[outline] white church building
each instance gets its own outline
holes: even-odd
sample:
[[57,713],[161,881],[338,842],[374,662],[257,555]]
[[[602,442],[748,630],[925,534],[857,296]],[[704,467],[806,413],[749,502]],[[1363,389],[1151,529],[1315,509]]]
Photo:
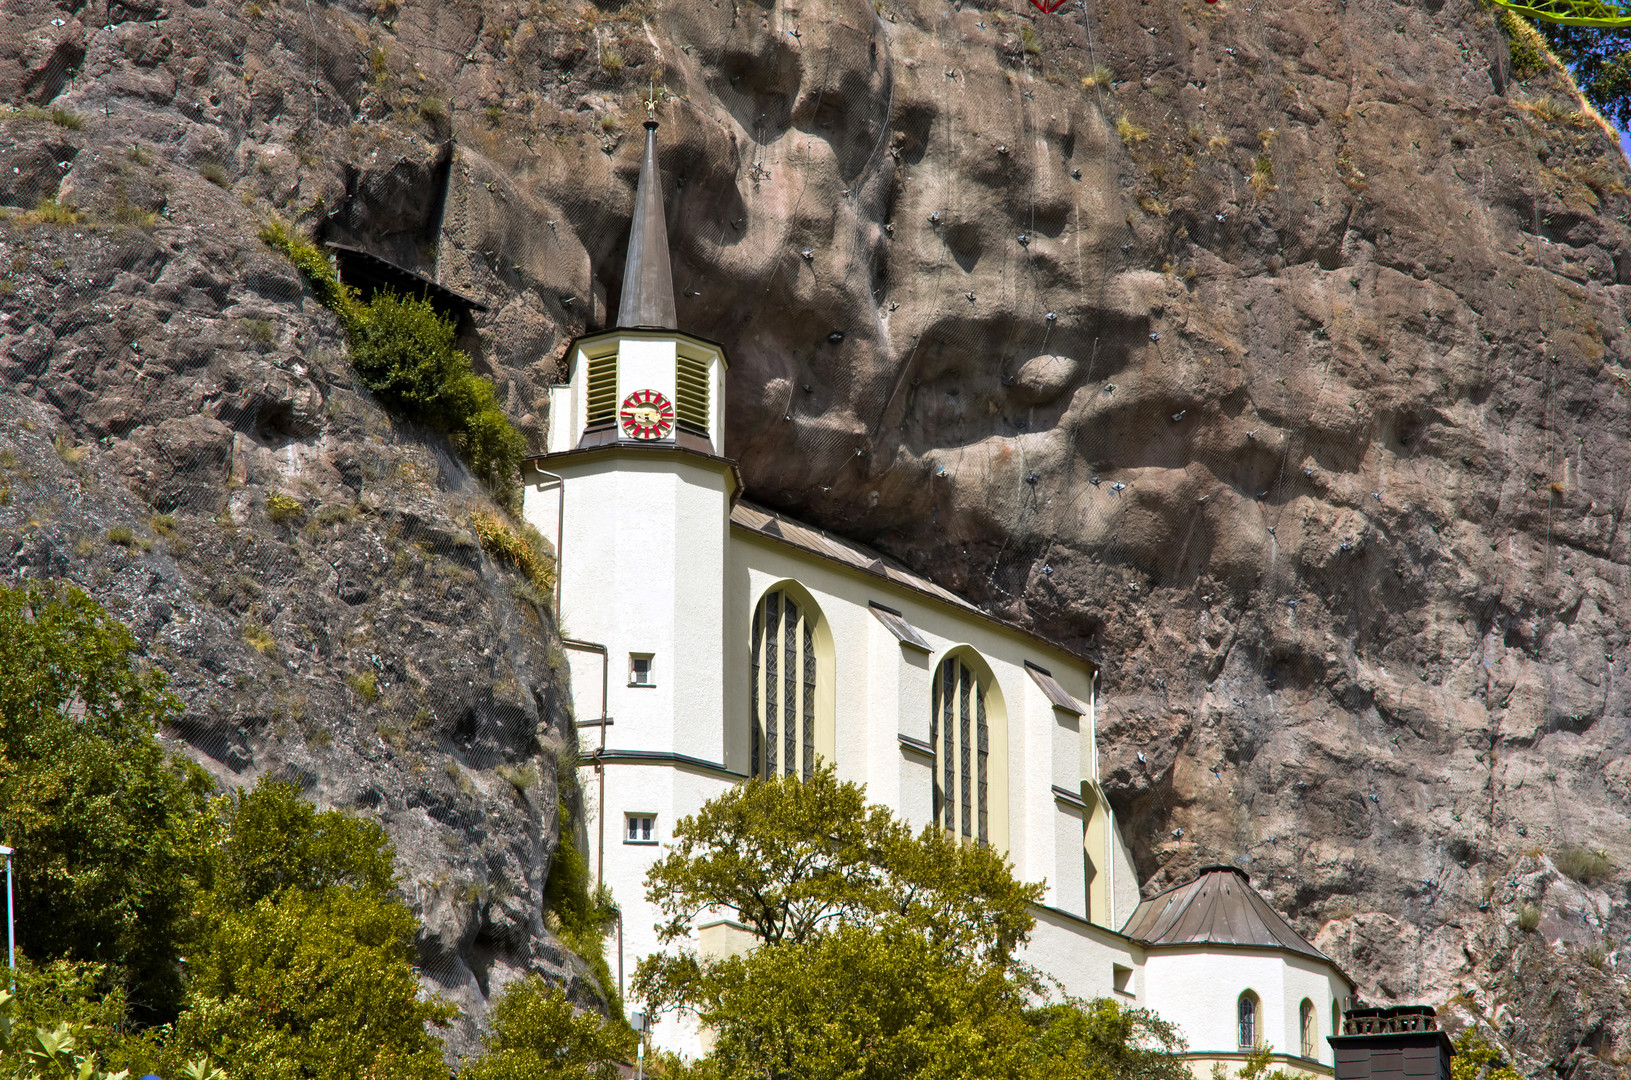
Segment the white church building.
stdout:
[[[551,389],[547,452],[523,465],[525,517],[559,546],[558,611],[568,641],[586,792],[598,815],[591,827],[589,860],[625,913],[614,964],[621,978],[658,945],[643,882],[678,820],[749,776],[807,775],[819,759],[917,828],[934,821],[952,835],[1006,852],[1019,879],[1047,883],[1026,957],[1072,995],[1149,1008],[1179,1028],[1199,1077],[1221,1060],[1232,1072],[1254,1046],[1268,1046],[1277,1066],[1309,1075],[1332,1075],[1332,1053],[1326,1041],[1355,992],[1352,981],[1272,909],[1237,868],[1209,867],[1191,881],[1145,900],[1114,813],[1099,787],[1094,664],[947,591],[866,547],[750,503],[725,445],[725,348],[677,329],[653,121],[649,121],[617,324],[569,345],[566,382]],[[696,928],[699,952],[715,955],[752,945],[744,928],[716,921]],[[652,1032],[657,1046],[694,1055],[704,1046],[696,1027],[666,1017]]]

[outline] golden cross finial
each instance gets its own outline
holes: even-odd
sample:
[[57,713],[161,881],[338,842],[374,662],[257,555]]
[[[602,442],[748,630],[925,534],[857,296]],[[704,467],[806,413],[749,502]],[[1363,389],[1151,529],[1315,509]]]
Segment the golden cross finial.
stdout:
[[657,101],[654,79],[651,84],[650,94],[645,103],[646,108],[648,115],[648,119],[655,119],[655,113]]

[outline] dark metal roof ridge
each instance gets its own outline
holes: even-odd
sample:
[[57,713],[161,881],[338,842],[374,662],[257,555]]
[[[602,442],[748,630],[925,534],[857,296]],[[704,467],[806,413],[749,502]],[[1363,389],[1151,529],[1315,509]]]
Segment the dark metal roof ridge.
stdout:
[[[933,649],[928,641],[922,637],[921,633],[907,621],[902,613],[877,602],[869,600],[869,610],[902,645],[932,653]],[[777,527],[779,535],[779,525],[773,520],[769,525]]]
[[903,733],[897,733],[898,742],[903,749],[931,756],[935,754],[932,745],[925,741]]
[[1048,904],[1036,903],[1030,906],[1068,921],[1088,927],[1107,936],[1127,942],[1141,949],[1147,948],[1145,943],[1124,933]]
[[547,383],[548,386],[566,386],[570,384],[572,358],[577,348],[583,343],[599,337],[620,334],[637,334],[660,338],[667,337],[681,337],[717,350],[722,365],[727,371],[730,367],[726,348],[722,343],[687,331],[672,329],[658,329],[634,326],[611,326],[577,335],[569,340],[561,356],[567,365],[560,381]]
[[[953,610],[971,615],[1020,635],[1085,665],[1096,674],[1098,666],[1090,657],[1076,652],[1021,625],[991,613],[949,590],[944,590],[962,602],[958,605],[912,583],[864,568],[785,539],[771,536],[763,531],[731,520],[731,525],[755,535],[772,539],[803,552],[885,581],[921,596],[927,597]],[[872,550],[865,545],[842,537],[741,498],[739,504],[773,519],[787,518],[801,527],[846,545]],[[914,577],[922,576],[903,568],[900,573]]]
[[1250,885],[1250,878],[1248,872],[1235,865],[1223,863],[1215,863],[1201,866],[1196,869],[1195,876],[1192,881],[1208,873],[1225,871],[1235,873]]
[[1056,800],[1086,811],[1089,807],[1085,800],[1078,793],[1074,793],[1058,785],[1052,785],[1052,792]]
[[552,453],[526,455],[522,460],[522,468],[542,462],[557,460],[568,457],[585,456],[623,451],[642,453],[672,453],[692,456],[726,466],[732,474],[735,489],[730,496],[734,506],[745,486],[739,463],[734,459],[674,444],[621,439],[617,441],[590,446],[582,446]]

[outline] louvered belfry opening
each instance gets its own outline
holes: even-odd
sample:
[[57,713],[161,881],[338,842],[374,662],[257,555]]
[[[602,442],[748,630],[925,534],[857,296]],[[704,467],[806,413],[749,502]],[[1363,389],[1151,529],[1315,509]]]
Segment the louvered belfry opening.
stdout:
[[934,760],[933,816],[950,836],[989,844],[989,815],[988,804],[990,739],[985,690],[972,668],[955,657],[941,663],[935,682],[930,737]]
[[616,352],[589,359],[586,381],[587,425],[615,422],[617,407],[617,375],[618,357]]
[[751,675],[753,698],[752,727],[752,776],[763,778],[792,775],[808,780],[813,774],[816,756],[816,699],[818,663],[812,614],[781,589],[767,593],[755,611],[752,634]]
[[682,431],[705,438],[709,438],[709,374],[707,361],[682,354],[676,359],[676,421],[678,428]]

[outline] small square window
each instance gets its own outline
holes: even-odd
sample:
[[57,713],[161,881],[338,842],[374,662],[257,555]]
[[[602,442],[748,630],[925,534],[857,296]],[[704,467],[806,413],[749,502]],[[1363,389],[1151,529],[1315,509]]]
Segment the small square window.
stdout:
[[627,814],[626,819],[626,837],[625,842],[631,844],[653,844],[657,843],[655,831],[655,815],[643,814]]
[[1133,993],[1132,986],[1133,968],[1119,964],[1113,964],[1113,988],[1118,993],[1130,995]]
[[629,657],[629,686],[653,686],[652,654],[645,654],[631,653]]

